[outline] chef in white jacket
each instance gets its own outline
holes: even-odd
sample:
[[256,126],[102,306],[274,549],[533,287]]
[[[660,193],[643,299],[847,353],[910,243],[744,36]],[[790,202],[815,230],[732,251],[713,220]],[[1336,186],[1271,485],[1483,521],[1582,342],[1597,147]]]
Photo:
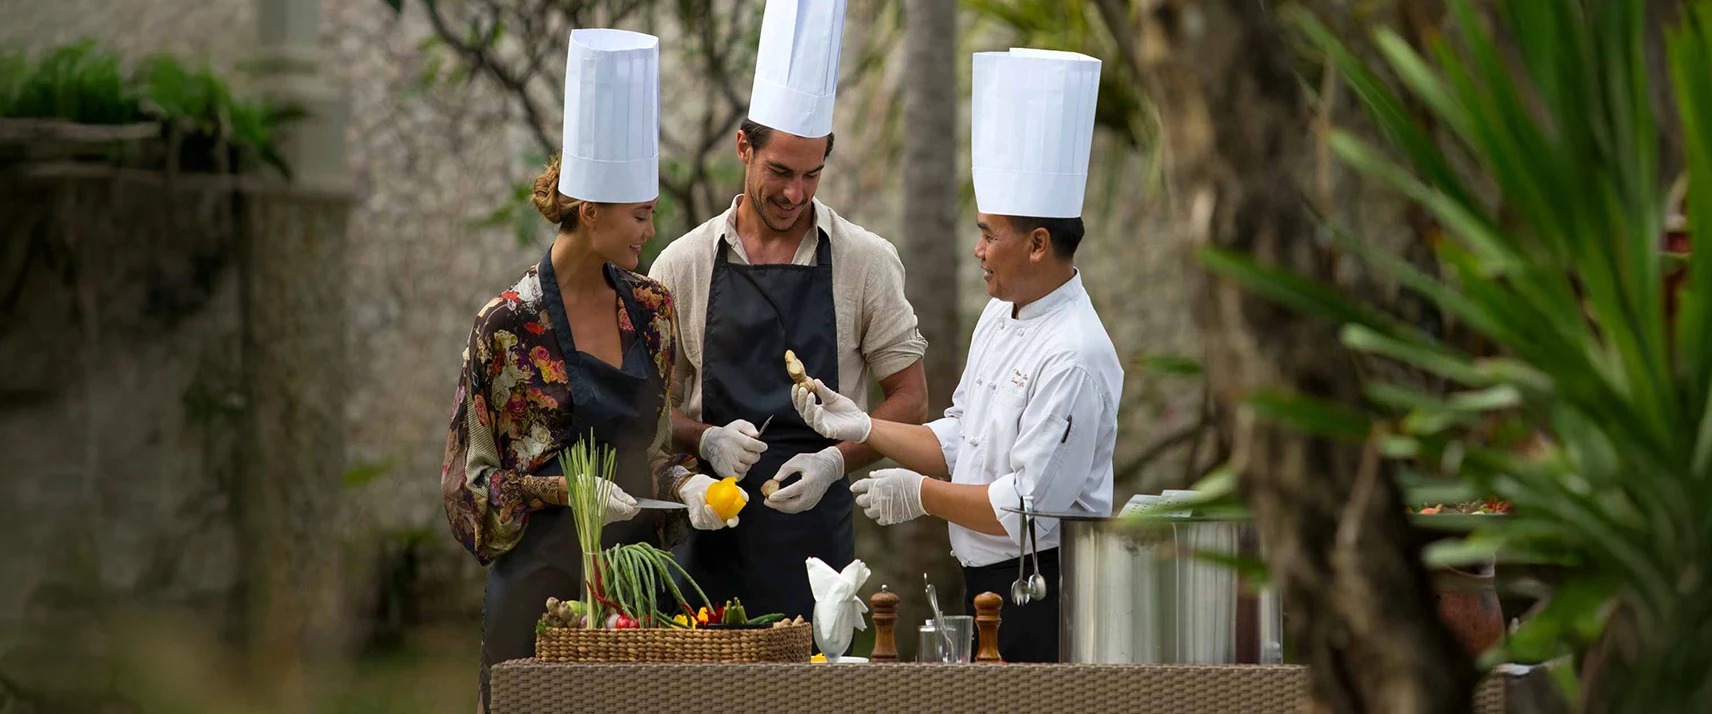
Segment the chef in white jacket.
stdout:
[[[1030,496],[1035,511],[1109,516],[1112,505],[1112,461],[1123,372],[1115,350],[1087,294],[1073,258],[1084,231],[1081,217],[1100,67],[1098,60],[1074,53],[1017,49],[974,55],[973,170],[980,236],[974,249],[991,297],[974,331],[966,366],[944,418],[921,426],[872,419],[847,398],[815,381],[813,389],[793,387],[793,402],[807,423],[824,436],[867,444],[905,467],[878,470],[852,486],[857,506],[883,526],[931,515],[948,520],[952,549],[962,565],[969,595],[990,591],[1008,595],[1029,535],[1020,516],[1008,511]],[[1054,519],[1036,520],[1041,571],[1049,586],[1046,598],[1018,606],[1007,597],[1001,616],[999,651],[1007,662],[1058,661],[1058,522]]]

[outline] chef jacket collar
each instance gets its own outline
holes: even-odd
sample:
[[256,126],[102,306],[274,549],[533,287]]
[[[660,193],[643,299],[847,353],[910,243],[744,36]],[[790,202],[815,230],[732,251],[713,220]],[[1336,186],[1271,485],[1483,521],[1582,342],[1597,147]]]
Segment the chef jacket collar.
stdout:
[[1006,317],[1012,322],[1028,322],[1045,316],[1085,294],[1078,268],[1069,280],[1049,294],[1014,311],[1016,317]]

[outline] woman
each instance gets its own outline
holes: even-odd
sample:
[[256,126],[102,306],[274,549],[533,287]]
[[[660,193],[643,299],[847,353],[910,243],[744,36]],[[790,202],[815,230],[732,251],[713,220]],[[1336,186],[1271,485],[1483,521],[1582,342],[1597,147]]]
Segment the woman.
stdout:
[[[465,353],[442,475],[443,502],[455,537],[489,569],[483,618],[481,697],[486,710],[490,666],[502,661],[533,656],[534,628],[548,598],[577,599],[581,592],[580,552],[558,456],[581,439],[616,452],[615,490],[605,507],[604,545],[644,542],[666,547],[675,524],[653,510],[641,519],[634,496],[678,500],[682,488],[696,527],[724,527],[700,497],[711,478],[693,474],[693,458],[669,453],[670,398],[676,341],[673,305],[662,286],[635,273],[642,246],[654,236],[653,217],[657,192],[657,40],[647,35],[609,30],[578,30],[572,34],[563,160],[554,160],[534,183],[533,204],[559,230],[545,257],[478,313]],[[578,111],[590,102],[600,102],[599,111]],[[652,138],[634,127],[655,127]]]

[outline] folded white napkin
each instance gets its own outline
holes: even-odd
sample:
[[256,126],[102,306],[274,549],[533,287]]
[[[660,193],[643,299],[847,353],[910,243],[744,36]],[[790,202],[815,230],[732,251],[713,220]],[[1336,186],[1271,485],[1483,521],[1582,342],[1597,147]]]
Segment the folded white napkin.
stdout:
[[857,594],[870,575],[870,569],[860,560],[854,560],[839,573],[819,559],[810,557],[806,561],[811,590],[816,602],[813,615],[815,642],[829,662],[835,662],[850,644],[855,629],[866,629],[864,614],[868,609]]

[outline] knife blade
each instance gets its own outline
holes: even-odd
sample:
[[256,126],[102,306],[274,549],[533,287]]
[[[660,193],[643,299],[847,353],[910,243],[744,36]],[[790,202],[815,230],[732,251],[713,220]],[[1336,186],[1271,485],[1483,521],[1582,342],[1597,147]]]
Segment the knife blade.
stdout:
[[660,509],[664,510],[687,509],[685,504],[674,502],[648,498],[635,498],[636,505],[640,509]]
[[756,438],[759,439],[763,435],[773,418],[771,414],[763,423],[757,432]]

